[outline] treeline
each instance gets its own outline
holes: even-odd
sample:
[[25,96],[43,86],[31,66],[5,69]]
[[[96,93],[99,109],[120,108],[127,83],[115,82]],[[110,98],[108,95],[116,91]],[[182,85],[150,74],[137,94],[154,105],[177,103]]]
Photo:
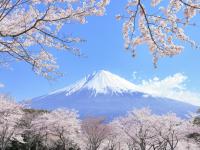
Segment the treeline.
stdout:
[[126,116],[117,118],[107,124],[104,118],[89,118],[82,120],[79,119],[78,113],[74,110],[62,109],[58,109],[50,112],[42,110],[25,109],[22,105],[15,103],[9,96],[0,96],[0,150],[196,150],[200,149],[200,118],[197,113],[192,115],[186,120],[182,119],[171,113],[163,115],[158,115],[152,114],[150,110],[146,108],[130,111]]

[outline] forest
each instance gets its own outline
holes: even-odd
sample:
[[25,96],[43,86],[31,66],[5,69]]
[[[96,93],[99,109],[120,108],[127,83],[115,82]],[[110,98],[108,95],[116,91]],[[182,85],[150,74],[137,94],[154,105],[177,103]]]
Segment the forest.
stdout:
[[200,148],[200,118],[198,112],[195,114],[190,114],[186,119],[178,118],[175,113],[170,113],[162,115],[154,115],[148,108],[136,109],[127,113],[127,115],[116,118],[112,120],[107,120],[103,117],[89,117],[80,119],[77,111],[63,108],[51,111],[27,109],[26,107],[13,101],[13,99],[6,95],[1,95],[0,100],[0,149],[3,150],[124,150],[181,150],[185,149],[190,150],[196,150]]

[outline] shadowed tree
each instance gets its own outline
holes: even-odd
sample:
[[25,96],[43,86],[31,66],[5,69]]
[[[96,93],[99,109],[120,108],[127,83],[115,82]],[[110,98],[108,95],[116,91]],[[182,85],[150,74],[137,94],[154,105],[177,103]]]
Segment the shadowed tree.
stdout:
[[84,139],[86,146],[86,150],[98,150],[101,146],[102,144],[110,134],[111,131],[109,126],[106,124],[105,123],[105,119],[103,118],[86,118],[82,123],[82,128]]

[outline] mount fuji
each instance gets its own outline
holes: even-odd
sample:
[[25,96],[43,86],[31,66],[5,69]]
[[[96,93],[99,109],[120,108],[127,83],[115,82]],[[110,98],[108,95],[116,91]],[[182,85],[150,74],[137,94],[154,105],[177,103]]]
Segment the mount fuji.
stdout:
[[190,112],[195,112],[199,108],[193,105],[176,100],[171,99],[163,97],[156,97],[145,93],[138,89],[136,85],[118,76],[107,71],[102,70],[87,76],[81,80],[73,84],[62,89],[57,90],[46,95],[34,98],[28,103],[31,108],[38,109],[43,109],[52,110],[58,108],[64,108],[62,107],[78,110],[80,117],[93,116],[104,116],[110,119],[119,116],[124,115],[128,111],[138,108],[147,107],[151,109],[153,113],[162,114],[170,112],[175,112],[179,117],[184,117]]

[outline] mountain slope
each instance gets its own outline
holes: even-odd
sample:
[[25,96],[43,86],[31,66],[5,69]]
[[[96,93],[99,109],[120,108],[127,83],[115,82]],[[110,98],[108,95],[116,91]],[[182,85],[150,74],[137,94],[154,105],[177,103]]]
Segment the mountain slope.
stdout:
[[107,71],[101,70],[99,71],[94,73],[90,75],[89,75],[76,83],[70,86],[67,86],[67,87],[53,92],[48,95],[50,95],[58,93],[62,93],[62,92],[66,93],[66,96],[71,95],[79,91],[84,90],[90,90],[94,92],[93,94],[95,95],[98,94],[106,94],[110,93],[110,92],[114,94],[115,93],[131,92],[136,90],[136,86],[130,82],[122,78]]
[[84,78],[76,83],[62,89],[55,91],[44,96],[39,97],[35,98],[30,101],[30,107],[35,108],[52,110],[61,107],[65,107],[78,110],[81,117],[90,116],[106,116],[112,118],[116,116],[123,115],[128,111],[134,108],[150,107],[154,113],[161,114],[169,112],[175,112],[179,116],[183,117],[189,112],[195,112],[198,107],[193,105],[170,99],[167,98],[155,97],[138,90],[136,85],[122,78],[107,71],[101,70],[90,75]]

